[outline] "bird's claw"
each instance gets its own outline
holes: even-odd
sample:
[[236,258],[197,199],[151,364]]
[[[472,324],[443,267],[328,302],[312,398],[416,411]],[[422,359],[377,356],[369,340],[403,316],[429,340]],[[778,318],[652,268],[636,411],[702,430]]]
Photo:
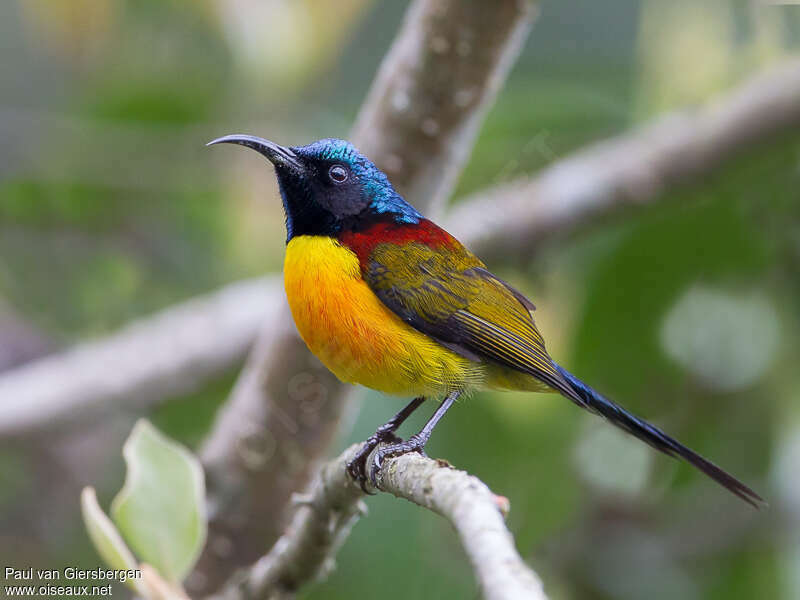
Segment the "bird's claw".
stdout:
[[383,442],[391,442],[393,446],[402,442],[401,438],[395,435],[393,431],[386,430],[382,427],[366,440],[353,458],[347,463],[346,468],[348,473],[359,485],[364,493],[370,495],[375,494],[366,487],[367,476],[366,473],[366,465],[368,457],[379,444]]
[[377,475],[383,466],[383,462],[386,458],[393,457],[412,452],[417,452],[423,456],[427,456],[424,449],[427,440],[417,434],[411,436],[408,440],[399,440],[379,448],[374,454],[370,470],[369,477],[373,486],[377,487]]

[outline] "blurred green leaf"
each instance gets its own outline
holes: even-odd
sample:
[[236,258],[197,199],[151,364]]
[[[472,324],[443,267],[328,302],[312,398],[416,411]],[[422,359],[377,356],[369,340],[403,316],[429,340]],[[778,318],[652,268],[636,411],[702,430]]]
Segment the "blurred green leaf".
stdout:
[[192,568],[205,541],[206,527],[204,477],[198,460],[183,447],[168,439],[145,420],[139,420],[122,450],[128,469],[124,487],[113,501],[111,510],[113,519],[126,539],[142,561],[155,567],[163,577],[172,582],[180,582]]
[[[99,505],[94,488],[85,486],[81,494],[81,509],[84,522],[90,538],[96,550],[108,567],[120,570],[138,569],[138,563],[125,543],[117,529]],[[126,579],[125,584],[141,595],[145,595],[145,591],[137,578]]]

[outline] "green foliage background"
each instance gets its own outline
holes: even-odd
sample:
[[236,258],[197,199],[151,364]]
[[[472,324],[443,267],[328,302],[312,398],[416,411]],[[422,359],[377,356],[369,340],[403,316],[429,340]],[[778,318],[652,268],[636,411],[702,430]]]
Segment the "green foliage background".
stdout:
[[[536,300],[538,320],[555,356],[587,381],[741,477],[771,501],[771,509],[756,513],[690,469],[607,432],[604,425],[556,396],[481,394],[451,411],[428,450],[470,471],[511,500],[510,527],[554,599],[715,599],[800,597],[800,397],[798,329],[800,298],[800,131],[788,131],[766,144],[746,149],[722,168],[691,185],[670,190],[659,205],[612,216],[545,246],[535,257],[511,256],[496,268]],[[346,134],[406,7],[402,2],[268,3],[245,25],[234,13],[248,3],[23,0],[0,3],[0,132],[0,297],[59,345],[110,332],[134,318],[246,276],[280,270],[284,227],[270,170],[249,154],[207,152],[203,143],[226,132],[248,131],[291,144]],[[487,186],[536,170],[586,144],[627,130],[663,112],[703,102],[800,49],[800,8],[729,0],[663,3],[653,0],[546,0],[524,52],[486,122],[453,201]],[[308,599],[476,597],[475,585],[456,538],[440,519],[405,503],[379,495],[346,544],[331,579],[304,594]],[[119,487],[123,476],[121,456],[107,457],[101,482],[73,472],[58,489],[48,488],[24,441],[0,446],[0,565],[98,564],[79,523],[77,488],[93,482],[106,502]],[[776,336],[743,336],[734,311],[721,336],[714,327],[693,332],[708,354],[738,357],[737,347],[765,357],[763,367],[733,390],[664,345],[664,321],[692,289],[711,290],[723,299],[762,298],[764,329],[775,326]],[[148,415],[159,428],[191,446],[198,445],[236,376],[232,373],[191,397],[171,399]],[[369,392],[357,419],[338,446],[364,438],[401,405]],[[37,513],[43,493],[62,499],[55,513]],[[136,416],[121,415],[115,428]]]

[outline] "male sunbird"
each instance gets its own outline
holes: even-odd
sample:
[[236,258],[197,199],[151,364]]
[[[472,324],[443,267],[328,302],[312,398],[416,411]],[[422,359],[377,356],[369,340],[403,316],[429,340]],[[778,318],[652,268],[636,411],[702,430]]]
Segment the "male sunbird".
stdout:
[[[534,304],[519,291],[489,271],[482,261],[444,230],[420,214],[396,192],[385,174],[346,140],[325,139],[301,147],[286,147],[251,135],[228,135],[209,142],[239,144],[259,152],[274,164],[286,217],[287,241],[284,269],[284,281],[288,302],[299,333],[312,352],[343,382],[358,384],[389,394],[416,398],[370,436],[347,469],[364,490],[367,474],[373,482],[385,458],[413,451],[422,452],[434,428],[458,397],[482,388],[559,392],[577,405],[599,415],[667,455],[682,458],[754,507],[763,501],[759,495],[731,475],[650,424],[620,407],[557,364],[548,354],[532,315]],[[420,432],[403,441],[394,434],[403,421],[427,399],[444,399]],[[371,452],[385,442],[374,454],[369,470],[366,463]]]

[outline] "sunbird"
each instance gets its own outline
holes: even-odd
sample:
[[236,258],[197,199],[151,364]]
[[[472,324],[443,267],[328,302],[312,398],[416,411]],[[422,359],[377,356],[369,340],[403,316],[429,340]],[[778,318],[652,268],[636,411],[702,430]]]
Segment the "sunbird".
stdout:
[[[575,404],[598,415],[669,456],[680,457],[756,508],[764,500],[745,484],[657,428],[606,398],[555,362],[548,353],[533,318],[534,304],[518,290],[489,271],[484,263],[445,230],[424,217],[395,191],[387,176],[349,142],[338,139],[323,139],[304,146],[286,147],[256,136],[235,134],[214,139],[208,145],[224,143],[243,145],[260,153],[274,165],[285,214],[287,235],[284,274],[286,295],[298,332],[313,354],[343,382],[362,385],[388,394],[415,398],[367,439],[346,469],[365,491],[368,475],[373,484],[385,458],[415,451],[422,453],[435,426],[459,397],[480,389],[559,392]],[[443,399],[421,431],[404,440],[395,435],[397,428],[427,399]],[[367,470],[367,460],[374,450],[373,461]]]

